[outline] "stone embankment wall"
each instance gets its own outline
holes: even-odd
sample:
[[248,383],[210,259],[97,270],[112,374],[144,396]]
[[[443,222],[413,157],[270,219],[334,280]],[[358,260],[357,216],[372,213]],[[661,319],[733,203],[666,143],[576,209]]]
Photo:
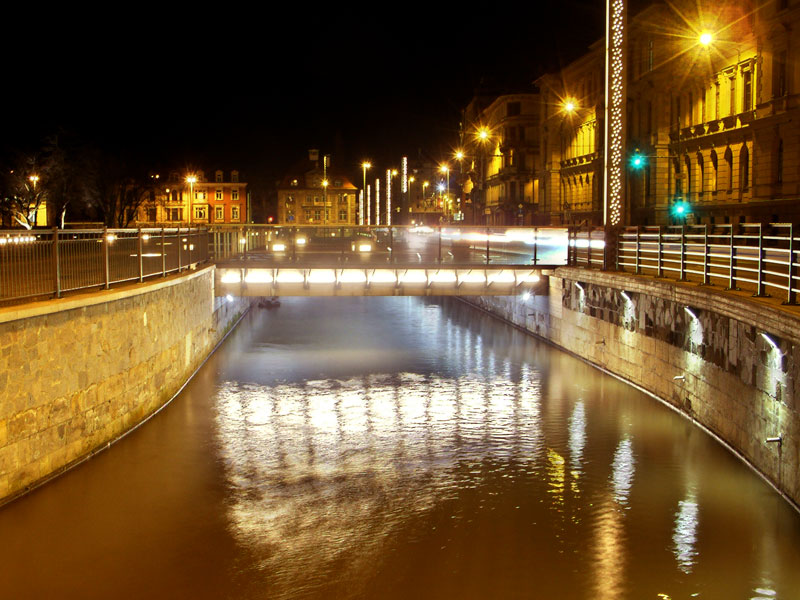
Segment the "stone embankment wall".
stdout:
[[250,304],[246,299],[229,302],[214,298],[214,267],[210,267],[181,276],[151,283],[0,310],[0,504],[12,498],[99,450],[144,420],[168,402]]
[[[716,289],[623,274],[559,267],[549,279],[549,286],[526,300],[521,296],[485,297],[465,299],[637,385],[673,405],[722,439],[777,487],[795,506],[800,503],[800,315]],[[780,436],[781,443],[766,441]]]

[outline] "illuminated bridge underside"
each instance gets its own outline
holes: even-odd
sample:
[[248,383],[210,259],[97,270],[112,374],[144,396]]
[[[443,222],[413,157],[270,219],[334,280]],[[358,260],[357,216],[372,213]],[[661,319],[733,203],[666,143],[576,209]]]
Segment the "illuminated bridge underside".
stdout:
[[221,267],[216,270],[215,295],[220,296],[386,296],[473,295],[510,295],[531,290],[541,279],[543,269],[523,268],[398,268],[227,268]]

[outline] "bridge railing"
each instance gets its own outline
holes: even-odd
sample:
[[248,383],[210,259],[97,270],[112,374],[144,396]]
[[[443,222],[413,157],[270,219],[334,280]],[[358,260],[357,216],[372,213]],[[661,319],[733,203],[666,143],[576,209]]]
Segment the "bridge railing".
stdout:
[[113,284],[132,281],[142,281],[146,278],[181,271],[189,266],[209,259],[209,239],[207,230],[194,228],[149,228],[145,229],[102,229],[0,230],[0,305],[40,297],[60,297],[64,292],[97,287],[107,288]]
[[720,284],[731,290],[750,289],[757,296],[779,295],[784,297],[784,303],[795,304],[800,286],[798,275],[798,254],[800,247],[797,226],[790,223],[744,223],[738,224],[627,227],[618,239],[617,269],[635,273],[675,278],[680,281],[693,280],[705,285]]
[[567,265],[569,230],[562,227],[486,227],[364,226],[277,226],[243,225],[239,226],[214,226],[210,227],[212,254],[217,262],[235,259],[257,260],[270,265],[384,265],[388,264],[416,266],[425,265],[468,266],[487,265],[546,266]]

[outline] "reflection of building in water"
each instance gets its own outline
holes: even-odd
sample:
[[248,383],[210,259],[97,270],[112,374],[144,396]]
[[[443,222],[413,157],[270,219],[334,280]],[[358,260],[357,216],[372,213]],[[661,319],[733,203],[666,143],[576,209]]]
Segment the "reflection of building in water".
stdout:
[[691,573],[697,554],[695,547],[697,541],[698,515],[698,506],[694,493],[690,489],[685,500],[679,501],[678,510],[676,514],[674,532],[673,531],[674,552],[679,568],[685,573]]

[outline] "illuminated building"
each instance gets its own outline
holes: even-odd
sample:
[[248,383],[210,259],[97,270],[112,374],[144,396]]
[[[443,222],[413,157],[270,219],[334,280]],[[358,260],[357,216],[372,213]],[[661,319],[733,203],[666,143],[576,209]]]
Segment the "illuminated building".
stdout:
[[240,174],[236,170],[226,173],[221,170],[216,170],[212,180],[208,180],[202,170],[189,173],[172,172],[165,180],[157,175],[152,175],[149,197],[139,206],[137,224],[143,226],[158,224],[172,226],[223,224],[242,224],[248,222],[248,205],[249,195],[246,182],[240,181]]
[[478,93],[464,111],[462,126],[462,144],[465,149],[462,183],[465,193],[464,209],[466,222],[500,225],[530,224],[538,221],[538,182],[536,175],[539,152],[540,95],[536,93],[486,94]]
[[[800,103],[796,98],[800,85],[800,48],[790,42],[799,22],[798,4],[789,0],[744,2],[679,2],[657,2],[635,15],[629,15],[627,30],[625,174],[623,223],[645,225],[795,221],[800,217]],[[603,223],[604,44],[601,39],[589,52],[557,73],[537,79],[543,98],[541,205],[553,223]],[[568,99],[574,103],[571,112],[565,109]]]
[[277,223],[287,225],[358,225],[358,188],[344,175],[332,168],[329,157],[320,157],[318,150],[312,149],[309,153],[308,159],[301,160],[293,166],[278,185],[278,214]]

